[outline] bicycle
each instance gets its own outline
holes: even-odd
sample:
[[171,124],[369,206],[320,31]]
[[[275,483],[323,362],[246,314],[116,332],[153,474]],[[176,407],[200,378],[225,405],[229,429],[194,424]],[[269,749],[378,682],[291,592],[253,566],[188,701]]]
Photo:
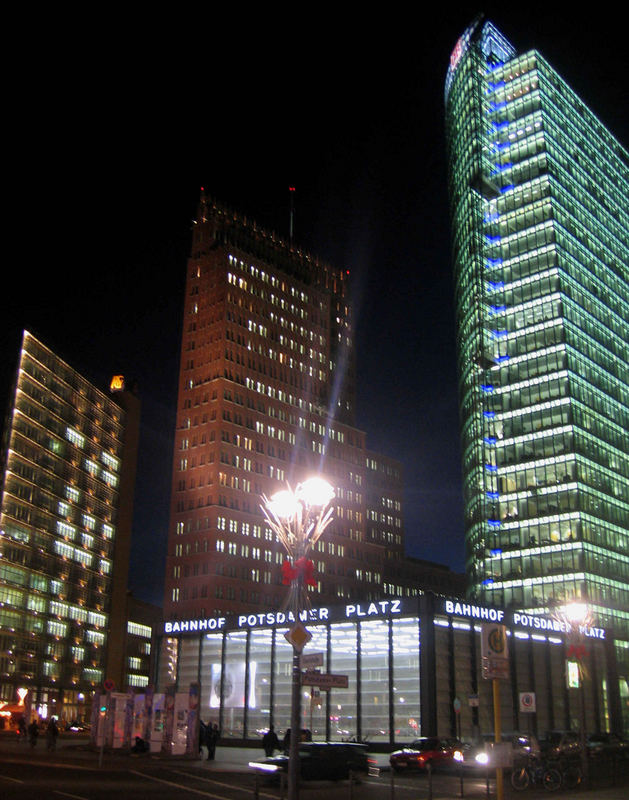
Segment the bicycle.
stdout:
[[561,774],[562,781],[562,785],[564,788],[572,790],[578,787],[582,780],[582,772],[579,764],[573,761],[566,762],[561,762],[558,764],[558,768]]
[[522,791],[526,789],[530,786],[541,786],[547,791],[555,791],[559,789],[562,783],[562,776],[559,770],[554,767],[547,764],[538,759],[530,758],[527,763],[513,769],[510,778],[512,787],[517,791]]

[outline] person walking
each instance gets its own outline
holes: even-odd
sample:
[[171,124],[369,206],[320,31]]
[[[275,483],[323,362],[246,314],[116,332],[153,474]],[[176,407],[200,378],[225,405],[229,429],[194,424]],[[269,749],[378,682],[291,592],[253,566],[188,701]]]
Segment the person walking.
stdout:
[[47,750],[52,751],[56,750],[56,743],[59,731],[55,717],[51,717],[48,723],[47,728],[46,734],[47,742]]
[[37,722],[34,718],[28,727],[28,733],[30,746],[33,748],[36,746],[39,733],[39,727]]
[[278,737],[274,730],[274,726],[271,724],[268,731],[263,735],[262,742],[266,757],[271,757],[276,749],[280,749],[280,745]]
[[208,753],[207,760],[214,760],[217,743],[220,736],[217,724],[208,724],[207,729],[207,743]]

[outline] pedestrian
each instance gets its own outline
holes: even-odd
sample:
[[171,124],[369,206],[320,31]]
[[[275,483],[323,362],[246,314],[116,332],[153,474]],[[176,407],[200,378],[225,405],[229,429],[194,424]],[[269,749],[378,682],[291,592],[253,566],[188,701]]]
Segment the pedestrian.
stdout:
[[207,729],[207,743],[208,753],[207,760],[214,760],[217,743],[220,736],[219,730],[217,724],[208,724]]
[[27,738],[27,728],[25,719],[24,715],[21,715],[18,721],[18,733],[19,741],[23,741],[26,742]]
[[200,720],[199,729],[199,752],[202,758],[203,754],[202,750],[203,746],[207,746],[208,728],[202,720]]
[[292,729],[288,728],[284,736],[283,743],[283,750],[284,754],[289,755],[290,748],[291,730]]
[[31,747],[34,748],[36,745],[39,733],[39,727],[37,722],[34,718],[28,727],[29,742]]
[[271,757],[276,749],[280,748],[279,740],[274,730],[274,726],[271,724],[268,731],[263,736],[262,742],[266,757]]
[[47,742],[47,751],[54,751],[56,748],[56,743],[59,731],[55,717],[53,716],[48,723],[47,728],[46,734]]

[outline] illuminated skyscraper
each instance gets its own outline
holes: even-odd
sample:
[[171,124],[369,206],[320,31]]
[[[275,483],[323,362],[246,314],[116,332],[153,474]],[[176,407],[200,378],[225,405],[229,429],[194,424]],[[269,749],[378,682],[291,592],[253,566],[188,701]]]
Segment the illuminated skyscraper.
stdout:
[[0,530],[0,699],[13,703],[18,688],[31,689],[29,703],[44,717],[54,714],[69,720],[89,716],[92,691],[109,678],[122,689],[127,620],[127,583],[139,421],[139,399],[125,389],[120,375],[112,384],[112,395],[101,392],[28,332],[24,332],[16,380],[3,440]]
[[629,642],[629,414],[628,153],[536,50],[519,54],[490,22],[476,21],[463,33],[452,52],[445,90],[456,301],[468,578],[472,594],[485,602],[543,611],[572,600],[587,600],[600,622],[614,627],[617,637]]

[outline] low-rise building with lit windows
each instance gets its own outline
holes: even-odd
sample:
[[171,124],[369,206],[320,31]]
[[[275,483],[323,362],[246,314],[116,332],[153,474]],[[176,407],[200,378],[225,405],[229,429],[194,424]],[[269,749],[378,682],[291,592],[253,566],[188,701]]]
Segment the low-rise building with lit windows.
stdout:
[[108,678],[120,686],[122,678],[128,568],[140,403],[118,375],[109,394],[99,390],[28,332],[24,332],[16,379],[3,439],[0,512],[0,699],[13,702],[20,687],[29,689],[29,708],[43,717],[53,715],[69,720],[88,717],[92,692]]
[[151,684],[154,673],[155,647],[156,637],[160,634],[162,619],[162,609],[147,602],[141,601],[129,594],[128,599],[128,618],[126,630],[125,663],[125,673],[124,686],[125,690],[142,689]]
[[[566,662],[573,633],[562,619],[498,608],[422,593],[419,597],[348,603],[340,606],[314,606],[301,616],[312,638],[303,654],[320,654],[320,672],[347,677],[347,688],[320,690],[303,685],[300,725],[312,732],[313,739],[335,741],[355,736],[383,749],[412,740],[419,735],[460,737],[470,740],[494,731],[492,680],[483,678],[482,627],[507,626],[508,660],[505,680],[499,680],[503,731],[529,730],[541,734],[550,729],[578,729],[581,711],[580,692],[567,687]],[[158,664],[157,691],[187,692],[190,684],[200,684],[199,703],[201,720],[218,724],[223,739],[258,744],[261,732],[273,724],[279,734],[290,726],[293,646],[284,637],[293,622],[288,611],[262,610],[237,615],[200,617],[164,622]],[[586,625],[581,629],[587,730],[621,732],[622,724],[615,652],[610,632]],[[529,698],[525,707],[520,699],[523,694]]]

